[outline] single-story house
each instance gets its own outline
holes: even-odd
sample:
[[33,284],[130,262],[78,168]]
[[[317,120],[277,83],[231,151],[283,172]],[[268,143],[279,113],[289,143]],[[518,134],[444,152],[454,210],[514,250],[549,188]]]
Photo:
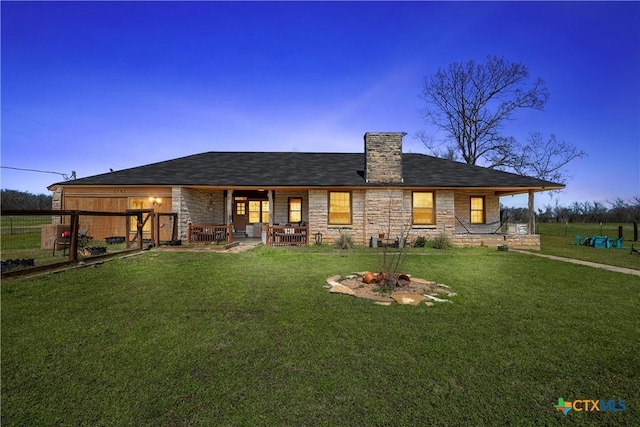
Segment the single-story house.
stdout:
[[[208,152],[54,184],[48,188],[54,193],[52,208],[70,210],[119,211],[154,208],[156,212],[177,213],[179,238],[186,239],[192,226],[225,225],[237,236],[265,237],[268,243],[286,242],[312,244],[321,235],[324,243],[330,243],[342,233],[348,233],[357,243],[368,245],[380,238],[391,239],[408,230],[410,238],[446,235],[458,246],[472,246],[503,241],[512,246],[539,246],[539,236],[527,232],[500,234],[500,196],[529,193],[531,207],[534,192],[562,189],[564,185],[416,153],[402,153],[402,132],[364,134],[364,153],[242,152]],[[286,239],[288,233],[295,234],[296,238]],[[102,227],[95,227],[94,234]]]

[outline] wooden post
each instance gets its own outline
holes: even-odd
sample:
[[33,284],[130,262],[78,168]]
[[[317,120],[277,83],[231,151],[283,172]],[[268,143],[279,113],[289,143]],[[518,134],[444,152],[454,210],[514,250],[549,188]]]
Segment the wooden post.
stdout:
[[131,217],[130,215],[126,215],[124,216],[125,222],[125,233],[126,239],[125,237],[126,243],[126,248],[129,249],[130,247],[130,229]]
[[72,213],[70,217],[70,261],[77,261],[78,240],[79,220],[79,214],[76,210],[76,212]]
[[138,213],[137,216],[137,236],[139,240],[138,245],[140,250],[144,249],[143,248],[143,228],[144,226],[142,213]]
[[528,234],[530,235],[534,234],[534,214],[535,216],[534,207],[534,194],[533,190],[529,190],[528,195],[528,215],[529,213],[528,222]]
[[232,224],[233,222],[233,190],[231,190],[233,189],[227,190],[227,213],[226,224]]
[[266,245],[269,246],[271,245],[270,230],[270,226],[271,225],[267,224],[264,226],[266,229]]
[[227,224],[227,243],[232,243],[232,224]]
[[173,225],[172,234],[171,240],[178,240],[178,215],[177,213],[173,213],[172,216],[172,221]]
[[190,242],[191,242],[192,236],[192,225],[190,221],[188,224],[188,228],[187,241]]
[[[273,219],[275,211],[273,204],[273,190],[268,190],[268,200],[270,213],[269,216],[269,225],[273,225]],[[259,231],[262,232],[262,230]]]
[[160,232],[156,233],[156,216],[155,211],[153,211],[148,215],[150,216],[151,224],[150,230],[151,230],[150,236],[151,238],[151,243],[154,247],[159,245],[159,233]]
[[154,232],[156,236],[156,238],[153,245],[157,247],[160,246],[160,222],[161,224],[160,218],[160,214],[158,213],[154,213]]

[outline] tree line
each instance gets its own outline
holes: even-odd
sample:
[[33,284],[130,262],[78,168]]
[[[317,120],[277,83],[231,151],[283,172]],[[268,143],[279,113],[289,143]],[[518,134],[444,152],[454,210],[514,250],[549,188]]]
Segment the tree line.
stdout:
[[27,192],[14,190],[2,189],[0,193],[0,205],[3,210],[47,210],[52,208],[52,195],[38,194],[37,195]]
[[[571,223],[576,222],[599,223],[599,222],[614,223],[630,223],[634,221],[640,221],[640,195],[628,200],[620,198],[605,203],[596,201],[590,202],[574,202],[568,206],[560,205],[557,199],[554,205],[548,204],[542,208],[538,208],[535,213],[537,222]],[[527,222],[528,218],[528,208],[511,208],[501,205],[501,215],[503,219],[509,216],[509,222]]]

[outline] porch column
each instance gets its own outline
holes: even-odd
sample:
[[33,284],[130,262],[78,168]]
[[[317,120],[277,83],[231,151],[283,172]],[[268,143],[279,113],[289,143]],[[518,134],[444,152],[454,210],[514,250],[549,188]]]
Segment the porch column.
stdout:
[[233,220],[233,190],[228,188],[227,193],[227,212],[226,225],[232,224]]
[[533,190],[529,190],[528,195],[528,234],[530,235],[534,234],[534,213],[535,215],[534,208],[534,194]]
[[275,209],[273,203],[273,190],[268,190],[268,200],[270,213],[269,216],[269,226],[273,226],[274,220],[273,222],[273,217],[275,213]]

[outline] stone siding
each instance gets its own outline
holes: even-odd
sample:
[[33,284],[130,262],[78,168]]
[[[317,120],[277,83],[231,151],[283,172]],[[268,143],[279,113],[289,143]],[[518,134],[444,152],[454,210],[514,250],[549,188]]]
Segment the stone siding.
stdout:
[[284,224],[288,223],[289,218],[289,198],[302,198],[302,214],[301,212],[302,221],[309,222],[309,202],[308,191],[282,190],[274,191],[274,205],[272,209],[273,219],[273,224]]
[[362,231],[364,219],[364,214],[363,209],[365,204],[364,198],[365,190],[355,190],[351,191],[352,214],[352,220],[351,224],[341,225],[328,224],[328,190],[309,190],[309,209],[308,214],[310,230],[310,234],[313,235],[319,232],[323,234],[323,243],[333,243],[339,236],[341,232],[351,235],[357,243],[363,244]]
[[328,209],[328,194],[327,190],[315,190],[308,190],[308,207],[309,229],[310,234],[312,235],[319,232],[326,236],[327,235]]
[[504,235],[500,234],[458,234],[453,237],[453,244],[458,247],[478,247],[480,246],[493,247],[497,248],[497,246],[506,244],[510,249],[540,249],[540,235],[524,235],[508,234]]
[[368,245],[371,236],[376,238],[383,233],[386,239],[394,238],[405,233],[410,224],[411,200],[407,206],[405,194],[406,192],[400,189],[368,189],[365,194],[365,200],[366,218],[363,222],[364,226],[361,231],[362,235],[361,242]]
[[223,191],[219,190],[205,190],[173,187],[172,192],[172,211],[178,213],[178,234],[180,239],[187,239],[188,224],[224,224],[225,201]]
[[[371,237],[378,238],[378,234],[385,234],[385,238],[393,239],[408,233],[409,241],[413,241],[420,236],[431,239],[443,234],[449,237],[455,246],[469,247],[507,245],[511,248],[539,248],[540,240],[538,235],[521,235],[469,234],[457,223],[456,215],[468,224],[470,217],[470,206],[469,197],[474,196],[484,196],[487,222],[499,221],[499,198],[488,191],[469,191],[435,190],[434,195],[436,224],[430,225],[411,225],[413,190],[398,188],[371,188],[351,190],[352,216],[352,224],[342,225],[328,224],[328,200],[329,190],[323,189],[274,191],[272,212],[274,224],[284,224],[288,222],[288,202],[290,197],[300,197],[302,201],[302,220],[308,223],[311,237],[319,232],[323,234],[323,243],[332,245],[342,232],[351,235],[357,244],[369,245]],[[186,238],[188,223],[201,224],[223,224],[226,207],[226,201],[222,190],[213,191],[175,187],[172,196],[172,210],[179,215],[179,238]],[[314,239],[310,238],[308,243],[313,244]]]
[[[52,197],[52,210],[62,210],[63,206],[63,191],[62,187],[57,186],[53,192]],[[52,216],[52,224],[61,224],[61,216]]]
[[454,204],[454,192],[449,190],[435,191],[436,219],[436,225],[411,225],[412,205],[412,190],[382,188],[378,189],[356,190],[352,191],[352,223],[348,225],[334,225],[328,224],[328,190],[309,190],[309,216],[310,232],[314,234],[320,231],[323,235],[323,242],[332,244],[341,232],[350,234],[358,244],[369,245],[371,237],[378,238],[379,234],[384,234],[386,238],[394,239],[399,236],[408,234],[410,241],[422,235],[427,238],[433,238],[443,233],[453,238],[455,229]]
[[[332,244],[341,232],[350,234],[358,244],[369,245],[371,237],[377,238],[379,234],[385,234],[385,238],[393,239],[406,233],[411,220],[412,208],[412,190],[382,188],[382,189],[352,190],[352,223],[348,225],[328,225],[328,190],[309,190],[309,222],[311,234],[322,232],[324,243]],[[490,192],[456,192],[452,190],[434,190],[436,215],[436,223],[432,225],[411,225],[407,235],[410,242],[419,237],[430,239],[443,235],[449,237],[455,246],[467,247],[490,246],[505,244],[513,248],[539,248],[540,241],[539,236],[490,234],[468,234],[457,222],[456,215],[468,223],[470,219],[470,207],[469,196],[484,196],[487,222],[499,221],[499,198]],[[495,229],[498,225],[482,227]]]
[[[488,233],[493,232],[497,229],[500,223],[500,198],[491,191],[480,190],[478,191],[464,191],[455,193],[455,216],[461,220],[469,231],[474,232]],[[485,224],[470,224],[471,211],[470,200],[471,197],[485,197]],[[467,233],[467,231],[454,216],[455,224],[456,233]]]
[[386,184],[399,183],[403,183],[402,154],[402,143],[403,133],[393,132],[387,133],[367,133],[364,135],[365,149],[365,178],[368,183],[382,183]]

